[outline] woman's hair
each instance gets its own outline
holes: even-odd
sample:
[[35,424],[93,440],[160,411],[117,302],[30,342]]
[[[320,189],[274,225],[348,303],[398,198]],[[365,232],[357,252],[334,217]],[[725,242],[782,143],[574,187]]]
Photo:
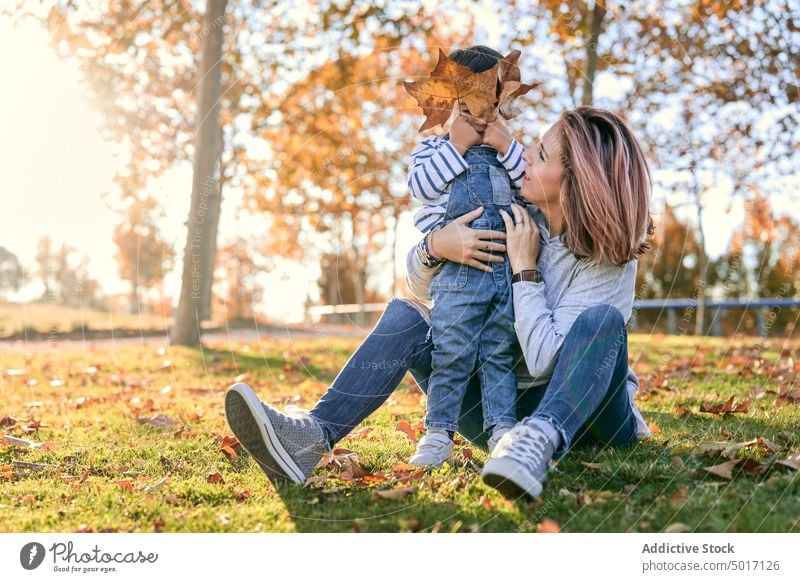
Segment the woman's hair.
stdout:
[[563,113],[558,121],[563,169],[561,180],[561,200],[566,228],[564,234],[565,245],[580,258],[588,258],[597,263],[608,262],[620,266],[650,249],[650,244],[646,239],[655,232],[650,210],[650,197],[652,189],[652,178],[643,150],[627,125],[619,116],[609,111],[592,107],[584,106]]
[[503,60],[504,56],[497,51],[488,47],[481,45],[477,45],[464,49],[456,50],[449,54],[449,58],[459,64],[467,67],[474,73],[481,73],[491,68],[499,61]]

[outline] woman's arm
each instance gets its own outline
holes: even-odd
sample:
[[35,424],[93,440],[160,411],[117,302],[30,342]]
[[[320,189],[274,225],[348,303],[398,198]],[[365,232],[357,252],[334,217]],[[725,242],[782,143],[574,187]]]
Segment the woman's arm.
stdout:
[[[623,266],[587,264],[580,270],[554,306],[547,305],[544,282],[520,281],[513,284],[512,290],[515,315],[515,329],[523,351],[528,369],[533,378],[546,378],[551,375],[565,337],[574,322],[582,312],[593,305],[608,304],[618,308],[626,321],[630,318],[633,302],[637,261],[633,260]],[[513,273],[536,267],[539,249],[539,230],[529,213],[512,205],[516,224],[504,212],[504,218],[508,234],[508,253]]]
[[[443,227],[428,234],[429,251],[435,258],[456,261],[491,273],[489,262],[503,262],[504,258],[494,253],[502,253],[506,251],[505,244],[493,241],[506,238],[506,232],[471,228],[467,225],[482,214],[484,208],[480,207],[452,221]],[[407,255],[407,283],[412,293],[420,299],[430,300],[428,289],[431,281],[440,267],[427,267],[421,261],[414,245]]]

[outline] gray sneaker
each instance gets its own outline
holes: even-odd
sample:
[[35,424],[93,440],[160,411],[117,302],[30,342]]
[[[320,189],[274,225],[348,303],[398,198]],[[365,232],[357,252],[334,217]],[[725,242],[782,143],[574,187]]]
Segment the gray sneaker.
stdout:
[[499,439],[482,471],[482,478],[485,483],[501,492],[507,498],[515,500],[524,495],[538,499],[547,476],[550,461],[555,451],[554,446],[547,436],[536,427],[520,422]]
[[329,448],[321,428],[316,420],[309,416],[289,416],[260,401],[254,391],[246,383],[236,383],[229,387],[225,395],[225,411],[227,420],[234,434],[243,447],[258,464],[273,483],[289,481],[298,484],[303,484]]

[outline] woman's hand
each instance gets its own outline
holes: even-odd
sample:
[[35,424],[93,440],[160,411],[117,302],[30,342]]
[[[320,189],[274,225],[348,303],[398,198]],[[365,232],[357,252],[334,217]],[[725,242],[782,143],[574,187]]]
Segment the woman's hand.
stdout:
[[499,263],[504,261],[503,257],[490,253],[506,251],[506,245],[499,242],[490,242],[494,239],[505,239],[507,234],[501,231],[474,229],[466,226],[472,221],[479,217],[484,209],[480,207],[452,221],[442,228],[429,234],[429,251],[436,258],[442,258],[471,266],[487,272],[492,272],[492,268],[488,263],[495,262]]
[[524,208],[516,204],[512,204],[511,208],[514,216],[513,220],[503,209],[499,210],[506,227],[507,237],[508,255],[512,271],[515,274],[523,270],[536,269],[540,248],[539,229],[528,211]]

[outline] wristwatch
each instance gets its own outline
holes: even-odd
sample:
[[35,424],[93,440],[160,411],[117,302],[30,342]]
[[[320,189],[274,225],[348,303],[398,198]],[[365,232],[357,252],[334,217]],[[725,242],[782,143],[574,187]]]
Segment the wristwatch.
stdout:
[[435,259],[430,253],[427,240],[428,235],[426,234],[417,245],[416,249],[419,259],[426,267],[430,268],[435,267],[445,262],[445,259]]
[[513,275],[511,281],[512,284],[521,281],[528,281],[538,283],[542,282],[543,280],[541,273],[538,269],[532,269],[528,270],[523,270]]

